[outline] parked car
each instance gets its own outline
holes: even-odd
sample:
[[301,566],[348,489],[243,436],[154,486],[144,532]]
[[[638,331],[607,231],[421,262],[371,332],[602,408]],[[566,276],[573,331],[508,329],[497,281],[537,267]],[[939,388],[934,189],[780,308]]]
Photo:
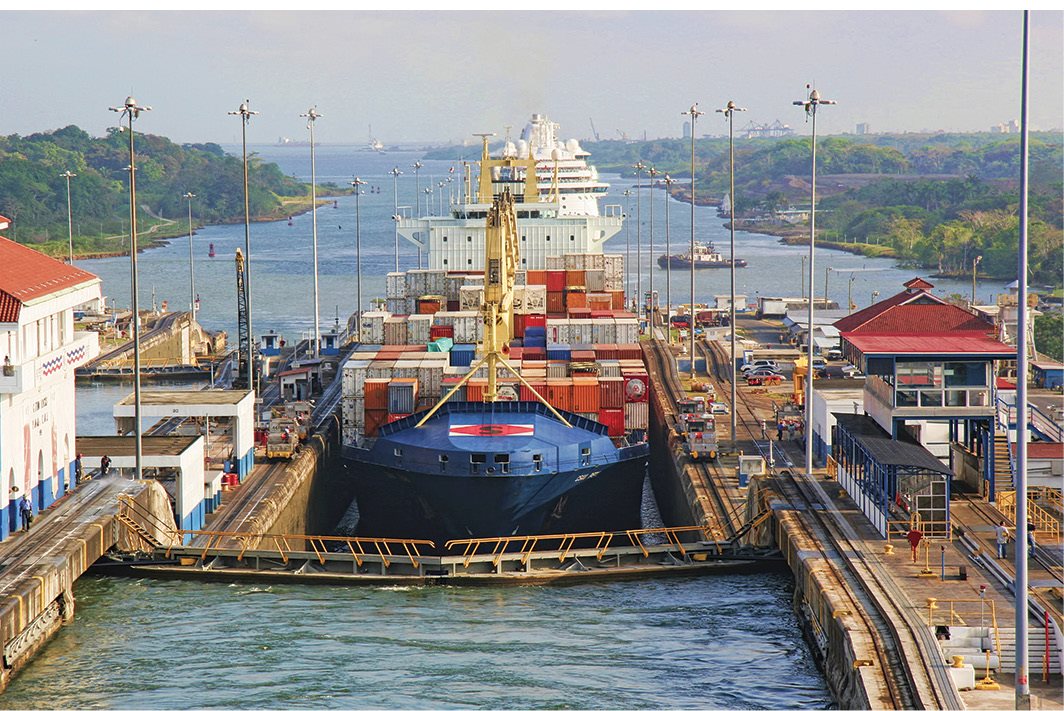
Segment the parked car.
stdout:
[[768,359],[761,359],[759,360],[755,360],[741,366],[740,371],[745,372],[760,368],[767,368],[772,370],[775,372],[781,372],[781,368],[776,361]]
[[753,377],[763,377],[774,376],[780,380],[784,379],[781,373],[777,370],[769,368],[758,368],[746,372],[743,376],[748,380]]
[[821,357],[814,356],[813,361],[813,369],[818,371],[822,371],[826,369],[827,365],[826,360]]

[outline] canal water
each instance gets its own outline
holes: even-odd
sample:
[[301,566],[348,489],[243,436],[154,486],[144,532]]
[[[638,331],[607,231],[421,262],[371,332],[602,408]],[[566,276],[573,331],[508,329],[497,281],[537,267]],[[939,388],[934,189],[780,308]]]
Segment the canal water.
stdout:
[[[343,588],[199,584],[86,577],[76,584],[77,616],[0,697],[0,707],[182,708],[187,707],[489,707],[570,708],[609,707],[824,708],[833,702],[802,638],[791,608],[792,582],[786,573],[753,574],[538,588]],[[285,221],[252,225],[253,323],[256,334],[273,328],[291,340],[312,331],[311,217],[307,214]],[[411,166],[419,153],[362,153],[353,147],[322,147],[318,150],[318,180],[346,184],[356,175],[370,182],[360,200],[364,306],[384,292],[384,275],[394,268],[392,166],[405,171],[398,180],[399,206],[413,206],[417,192]],[[349,195],[318,211],[322,329],[355,310],[355,198]],[[201,323],[235,336],[235,250],[244,246],[243,225],[205,227],[194,236],[193,251]],[[739,253],[750,265],[736,273],[739,294],[799,295],[802,247],[781,246],[773,237],[738,233]],[[828,266],[830,296],[843,303],[851,274],[854,302],[867,305],[874,290],[888,297],[917,272],[897,268],[894,262],[819,249],[818,273]],[[140,255],[141,306],[166,300],[172,310],[189,308],[188,239],[180,238]],[[77,418],[79,434],[110,434],[112,405],[130,392],[129,384],[78,385]],[[104,294],[121,308],[129,305],[128,259],[89,260],[79,265],[102,277]],[[263,146],[254,150],[289,173],[305,179],[310,169],[306,148]],[[712,208],[696,208],[697,238],[726,250],[728,235]],[[422,212],[439,211],[439,182],[449,175],[450,162],[423,160],[419,188],[434,186],[434,208],[421,193]],[[670,203],[672,251],[681,252],[690,235],[690,206]],[[698,274],[697,301],[728,292],[728,271],[710,271]],[[655,253],[664,252],[664,193],[646,190],[655,200]],[[417,267],[416,249],[405,243],[400,246],[400,269]],[[649,197],[645,197],[641,211],[643,246],[650,244]],[[966,292],[967,282],[934,281],[941,293]],[[613,183],[609,205],[630,185],[616,176],[603,176]],[[674,301],[689,300],[684,276],[673,281]],[[606,249],[625,252],[624,229]],[[642,261],[645,288],[653,258],[648,249]],[[664,299],[665,271],[657,270],[654,283]],[[980,298],[987,299],[996,286],[980,284]],[[633,224],[629,233],[634,254],[637,232]]]

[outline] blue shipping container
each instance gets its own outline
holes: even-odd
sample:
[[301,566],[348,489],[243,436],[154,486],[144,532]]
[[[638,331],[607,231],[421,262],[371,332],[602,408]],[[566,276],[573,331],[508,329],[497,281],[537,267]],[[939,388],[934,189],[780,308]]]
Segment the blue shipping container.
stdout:
[[454,344],[449,355],[449,361],[451,366],[460,367],[469,367],[473,363],[476,353],[476,346],[473,344]]

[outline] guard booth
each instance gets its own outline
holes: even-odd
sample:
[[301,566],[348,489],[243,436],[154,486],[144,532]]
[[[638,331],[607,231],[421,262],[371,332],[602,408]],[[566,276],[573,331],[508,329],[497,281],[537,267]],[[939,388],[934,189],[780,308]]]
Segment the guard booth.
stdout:
[[340,334],[334,330],[321,335],[320,350],[320,354],[324,356],[339,356]]
[[282,400],[306,400],[312,398],[315,368],[311,366],[304,366],[284,371],[278,375],[279,388]]
[[[177,528],[184,530],[203,529],[205,515],[214,509],[220,499],[222,480],[220,472],[208,479],[205,475],[204,463],[205,437],[199,436],[148,435],[142,437],[141,471],[144,477],[155,479],[161,483],[171,498]],[[136,439],[131,436],[78,436],[76,440],[77,449],[82,455],[83,468],[86,474],[100,469],[103,456],[110,457],[111,469],[126,472],[134,471],[136,466]],[[191,535],[187,534],[182,538],[184,543],[190,543]]]
[[272,329],[266,334],[262,334],[259,352],[263,357],[279,356],[281,352],[281,345],[282,337]]
[[[141,414],[145,420],[175,417],[196,421],[205,437],[204,455],[220,463],[230,456],[235,460],[235,470],[241,482],[254,468],[254,431],[255,417],[254,392],[250,390],[146,390],[141,394]],[[116,428],[123,433],[132,432],[134,419],[134,395],[130,394],[113,407]],[[223,446],[211,438],[212,426],[220,421],[231,425],[228,440]]]
[[924,526],[925,535],[940,537],[949,534],[950,518],[949,505],[952,477],[952,471],[937,458],[902,432],[895,440],[869,416],[835,413],[836,424],[832,436],[832,455],[840,483],[881,535],[887,536],[887,522],[891,519],[909,521],[917,513]]

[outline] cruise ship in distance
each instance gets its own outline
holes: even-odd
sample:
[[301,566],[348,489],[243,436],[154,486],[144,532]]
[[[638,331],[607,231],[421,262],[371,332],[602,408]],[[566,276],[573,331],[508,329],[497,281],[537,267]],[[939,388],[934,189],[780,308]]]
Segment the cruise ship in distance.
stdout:
[[[522,269],[545,269],[547,256],[571,253],[601,254],[605,242],[617,234],[623,225],[623,213],[620,205],[606,205],[602,211],[598,201],[607,194],[609,185],[599,179],[597,170],[585,160],[591,155],[581,148],[577,139],[561,140],[558,136],[558,125],[540,114],[534,114],[517,141],[505,141],[499,157],[535,162],[535,191],[523,191],[524,199],[517,207]],[[427,254],[427,268],[457,271],[483,269],[485,221],[491,203],[477,203],[475,197],[479,192],[474,186],[482,177],[471,174],[477,163],[467,163],[457,201],[448,207],[448,214],[415,216],[410,208],[400,211],[398,233]],[[493,194],[499,194],[505,187],[526,183],[526,169],[518,164],[506,175],[498,167],[490,178]]]

